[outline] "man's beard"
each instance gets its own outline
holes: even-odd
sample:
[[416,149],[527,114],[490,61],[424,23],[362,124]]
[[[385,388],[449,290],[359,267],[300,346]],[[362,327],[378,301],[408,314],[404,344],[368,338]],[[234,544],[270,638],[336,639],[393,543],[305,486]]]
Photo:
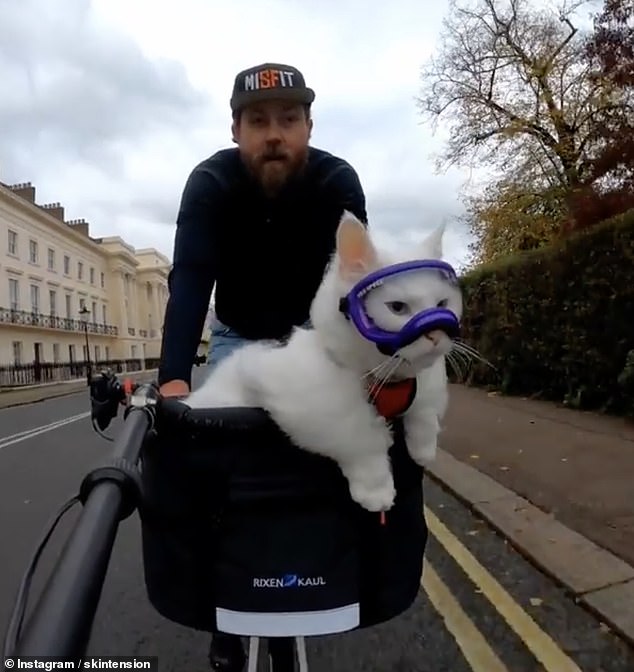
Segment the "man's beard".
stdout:
[[307,161],[308,153],[308,147],[294,157],[278,149],[269,149],[260,155],[254,158],[243,156],[243,160],[249,171],[260,185],[266,195],[272,197],[280,193],[287,184],[302,173]]

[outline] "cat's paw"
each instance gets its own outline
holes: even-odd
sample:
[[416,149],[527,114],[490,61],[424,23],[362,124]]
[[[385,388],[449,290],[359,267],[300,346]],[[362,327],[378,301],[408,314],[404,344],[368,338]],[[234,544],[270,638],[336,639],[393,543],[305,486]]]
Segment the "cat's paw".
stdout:
[[364,483],[356,482],[350,482],[350,491],[352,499],[365,509],[372,512],[388,511],[393,505],[396,493],[393,481],[390,477],[389,481],[378,487],[368,488]]
[[409,451],[410,456],[419,466],[424,467],[436,459],[437,446],[435,440],[434,443],[429,443],[425,445]]
[[408,451],[412,460],[420,466],[426,466],[436,458],[437,450],[437,442],[433,441],[420,445],[412,445],[408,444]]

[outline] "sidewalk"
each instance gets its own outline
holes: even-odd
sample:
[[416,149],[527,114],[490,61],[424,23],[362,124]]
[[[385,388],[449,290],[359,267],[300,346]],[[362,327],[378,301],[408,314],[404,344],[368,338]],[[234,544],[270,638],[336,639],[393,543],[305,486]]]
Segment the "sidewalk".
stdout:
[[634,643],[634,422],[561,408],[552,403],[500,396],[475,388],[452,384],[449,410],[439,440],[439,456],[428,473],[482,515],[527,557],[558,581],[601,618]]
[[[78,393],[87,389],[87,379],[83,379],[36,385],[31,385],[18,388],[0,389],[0,409],[29,404]],[[156,369],[116,374],[121,381],[129,377],[134,381],[148,382],[156,377]]]

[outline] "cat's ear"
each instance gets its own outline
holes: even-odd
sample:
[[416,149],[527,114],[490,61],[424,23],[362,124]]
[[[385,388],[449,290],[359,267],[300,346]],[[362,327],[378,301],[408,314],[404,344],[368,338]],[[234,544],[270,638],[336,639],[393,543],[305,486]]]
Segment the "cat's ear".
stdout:
[[444,233],[446,228],[446,223],[443,221],[440,226],[435,229],[431,233],[422,243],[421,248],[425,256],[432,259],[441,259],[443,254],[442,242]]
[[344,211],[337,230],[336,239],[336,244],[339,263],[339,273],[344,279],[351,280],[368,273],[377,264],[377,253],[364,224],[349,211]]

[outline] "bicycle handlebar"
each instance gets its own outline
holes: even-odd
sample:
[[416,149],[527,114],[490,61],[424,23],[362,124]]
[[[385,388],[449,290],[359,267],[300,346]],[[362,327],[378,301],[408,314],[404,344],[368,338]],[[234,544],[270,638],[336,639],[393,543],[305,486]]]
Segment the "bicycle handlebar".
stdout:
[[[251,407],[197,408],[193,409],[178,397],[164,398],[159,395],[151,402],[155,405],[157,414],[161,420],[183,429],[192,429],[212,432],[216,437],[219,433],[224,435],[244,432],[278,432],[279,428],[264,409]],[[100,377],[94,379],[91,384],[92,394],[92,414],[102,430],[116,417],[118,406],[125,398],[125,391],[113,373],[102,373]],[[145,406],[148,402],[143,385],[138,385],[131,388],[130,402],[132,406],[139,405]]]
[[[5,658],[30,655],[70,657],[73,661],[85,655],[119,523],[134,512],[137,504],[139,477],[136,467],[144,440],[153,423],[152,414],[148,407],[130,407],[120,435],[116,440],[111,459],[86,475],[81,484],[78,498],[83,505],[83,509],[44,589],[22,636],[18,638],[15,625],[7,632],[8,647],[15,646],[15,651],[5,650]],[[148,387],[148,398],[152,399],[152,389]],[[23,584],[28,582],[28,573]]]
[[85,656],[119,524],[136,510],[141,496],[140,476],[137,466],[144,443],[152,430],[161,422],[174,427],[212,434],[217,438],[237,433],[252,432],[281,435],[281,430],[263,409],[253,408],[191,409],[185,402],[175,398],[162,398],[154,384],[141,384],[133,386],[126,391],[113,373],[103,373],[90,382],[92,419],[103,431],[117,414],[118,406],[127,400],[122,431],[116,440],[111,458],[85,476],[75,499],[82,503],[83,509],[28,622],[22,635],[20,608],[25,612],[26,590],[39,555],[57,521],[45,535],[23,579],[5,640],[4,656],[58,656],[76,660]]

